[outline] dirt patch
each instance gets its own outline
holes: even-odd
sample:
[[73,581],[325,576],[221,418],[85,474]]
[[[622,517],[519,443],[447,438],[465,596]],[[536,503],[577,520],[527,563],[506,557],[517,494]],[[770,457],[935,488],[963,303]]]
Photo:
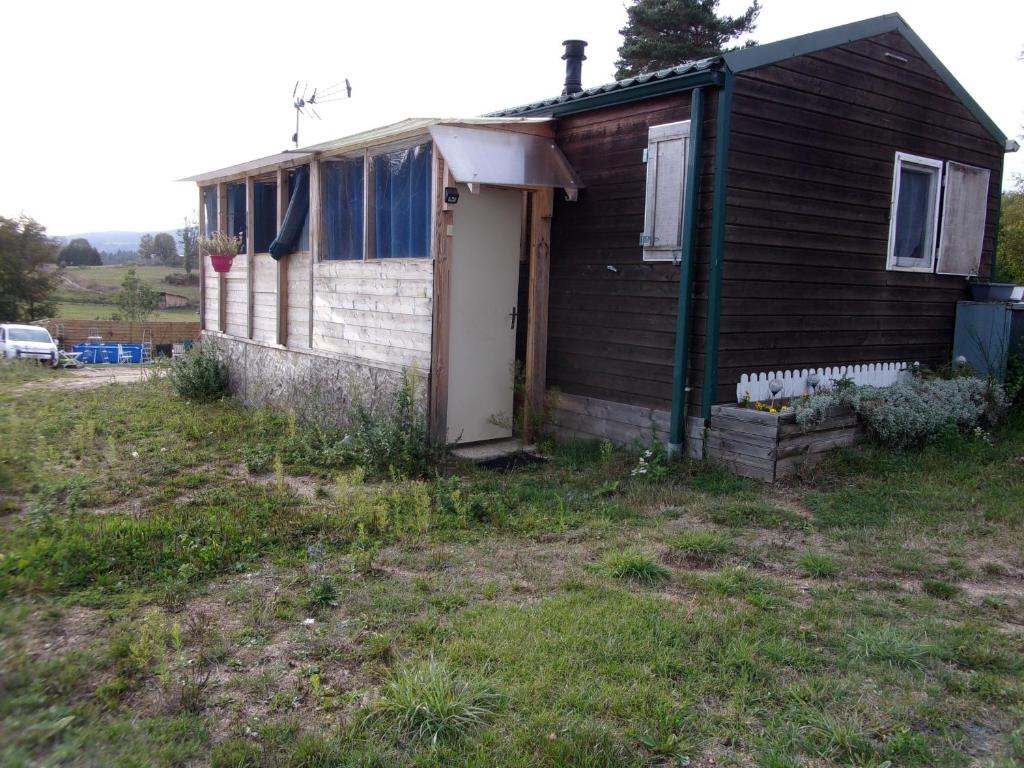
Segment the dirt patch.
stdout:
[[81,391],[97,388],[109,384],[134,384],[146,382],[150,377],[161,375],[156,369],[139,366],[126,366],[105,365],[87,367],[79,369],[69,369],[62,371],[59,378],[39,380],[26,383],[14,389],[15,394],[40,390]]

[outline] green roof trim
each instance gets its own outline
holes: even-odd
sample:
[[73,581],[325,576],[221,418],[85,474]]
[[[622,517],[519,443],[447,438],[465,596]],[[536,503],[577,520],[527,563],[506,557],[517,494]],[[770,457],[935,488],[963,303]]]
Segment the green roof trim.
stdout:
[[1007,137],[899,14],[892,13],[775,42],[732,51],[722,54],[727,66],[734,74],[770,65],[787,59],[804,55],[890,32],[898,32],[932,68],[975,117],[1002,146],[1006,147]]

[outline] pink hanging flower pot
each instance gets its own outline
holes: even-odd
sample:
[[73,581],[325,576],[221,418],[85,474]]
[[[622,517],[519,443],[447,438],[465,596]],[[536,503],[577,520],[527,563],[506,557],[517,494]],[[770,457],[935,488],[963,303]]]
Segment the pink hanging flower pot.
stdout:
[[220,273],[225,273],[229,272],[233,264],[234,259],[234,255],[228,254],[210,254],[210,258],[212,266],[215,272]]
[[209,256],[213,269],[217,273],[225,273],[230,271],[235,258],[242,248],[242,242],[241,237],[232,237],[216,230],[208,237],[199,237],[199,246],[202,253]]

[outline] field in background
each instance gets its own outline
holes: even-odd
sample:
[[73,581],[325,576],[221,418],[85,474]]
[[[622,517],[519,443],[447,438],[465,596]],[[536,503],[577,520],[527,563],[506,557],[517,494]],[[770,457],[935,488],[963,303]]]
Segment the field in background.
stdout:
[[170,274],[184,274],[182,268],[146,265],[141,266],[119,265],[115,266],[71,267],[64,269],[56,294],[58,305],[58,317],[71,320],[94,319],[100,320],[109,319],[117,312],[117,297],[121,284],[129,270],[134,268],[140,279],[156,291],[173,293],[187,297],[194,306],[165,310],[157,310],[150,320],[183,321],[196,320],[198,313],[199,285],[189,286],[175,285],[165,282],[163,278]]

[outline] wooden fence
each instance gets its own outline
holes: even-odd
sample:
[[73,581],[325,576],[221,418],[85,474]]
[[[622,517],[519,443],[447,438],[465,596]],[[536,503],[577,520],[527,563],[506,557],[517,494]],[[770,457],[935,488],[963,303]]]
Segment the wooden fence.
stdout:
[[178,342],[199,340],[200,328],[199,322],[164,321],[140,322],[46,319],[33,324],[46,327],[55,340],[62,339],[65,348],[70,349],[72,345],[87,342],[90,336],[99,336],[104,342],[119,343],[142,343],[144,330],[151,332],[153,347],[168,346]]
[[[906,362],[897,363],[879,363],[809,369],[743,374],[736,388],[738,403],[748,398],[754,401],[763,401],[772,399],[771,382],[775,380],[781,382],[782,388],[774,397],[779,398],[793,398],[832,387],[836,381],[843,379],[852,379],[857,385],[886,386],[910,376]],[[813,373],[818,374],[818,381],[815,387],[810,387],[807,383],[807,377]]]

